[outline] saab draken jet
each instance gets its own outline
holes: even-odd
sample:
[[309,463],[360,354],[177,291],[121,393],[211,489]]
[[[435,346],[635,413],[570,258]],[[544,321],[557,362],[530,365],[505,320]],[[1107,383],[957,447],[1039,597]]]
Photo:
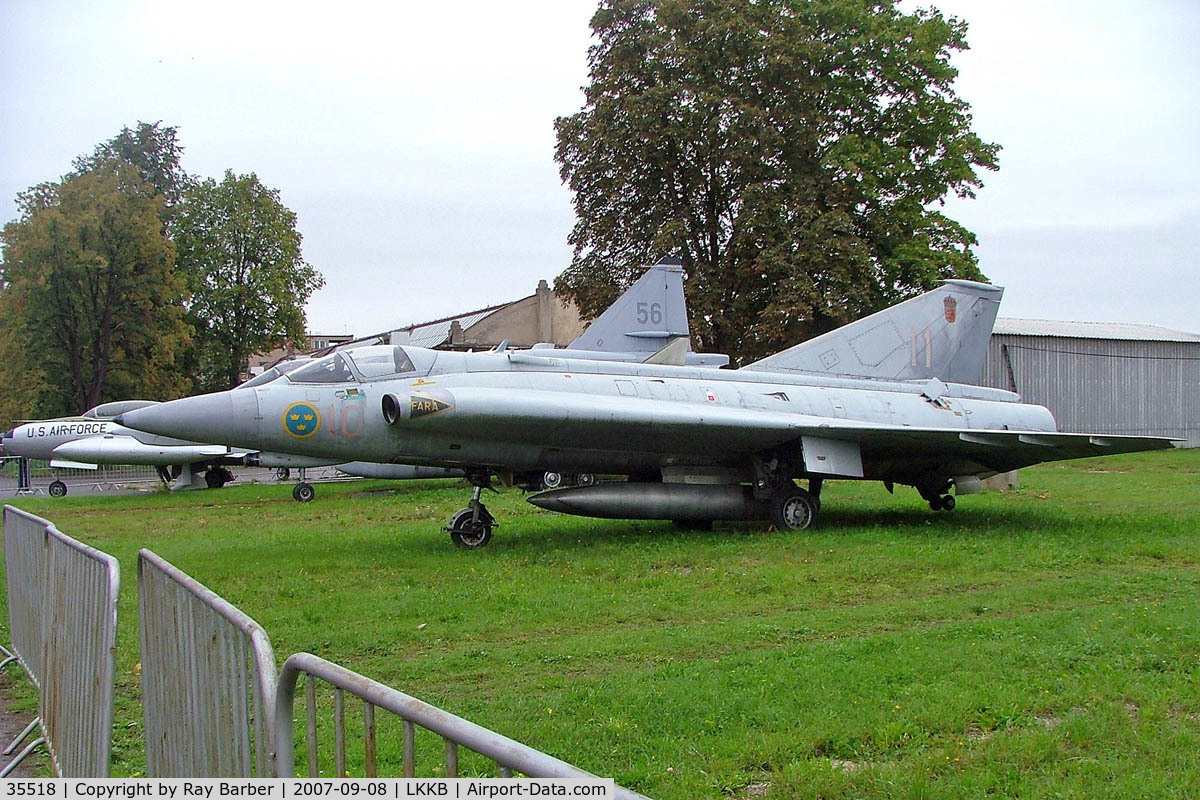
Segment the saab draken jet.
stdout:
[[626,480],[541,492],[528,498],[534,505],[571,515],[689,521],[768,520],[780,529],[807,529],[818,517],[822,484],[829,480],[868,480],[914,487],[934,510],[952,510],[956,495],[978,492],[985,477],[1047,461],[1172,447],[1170,439],[1058,432],[1052,412],[1005,390],[977,386],[1002,293],[1001,287],[952,279],[934,290],[736,370],[658,363],[625,363],[525,351],[443,352],[408,346],[377,346],[325,357],[265,385],[188,398],[126,412],[117,422],[150,433],[323,458],[427,465],[463,469],[475,488],[471,500],[446,526],[454,543],[471,548],[488,543],[496,521],[480,499],[493,474],[518,485],[545,471],[625,476]]

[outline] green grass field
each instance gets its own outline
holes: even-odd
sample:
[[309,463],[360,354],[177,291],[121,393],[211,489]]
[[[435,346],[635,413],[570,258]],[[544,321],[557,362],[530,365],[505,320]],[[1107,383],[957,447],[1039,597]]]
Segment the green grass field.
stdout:
[[[1023,471],[1019,491],[961,498],[957,512],[936,515],[909,489],[890,497],[878,484],[828,484],[821,526],[812,532],[778,534],[753,525],[686,532],[666,523],[587,520],[534,510],[513,490],[487,500],[501,524],[488,548],[458,551],[440,528],[468,494],[455,482],[322,484],[313,504],[293,503],[289,486],[243,486],[193,493],[20,499],[14,504],[55,521],[61,530],[120,558],[123,576],[114,775],[143,773],[136,626],[136,551],[147,546],[240,607],[267,628],[279,659],[298,650],[313,652],[656,798],[1196,797],[1200,785],[1200,451],[1179,451],[1044,466]],[[399,727],[383,728],[383,774],[398,774]],[[29,695],[9,672],[3,681],[28,704]],[[441,746],[424,737],[428,766]]]

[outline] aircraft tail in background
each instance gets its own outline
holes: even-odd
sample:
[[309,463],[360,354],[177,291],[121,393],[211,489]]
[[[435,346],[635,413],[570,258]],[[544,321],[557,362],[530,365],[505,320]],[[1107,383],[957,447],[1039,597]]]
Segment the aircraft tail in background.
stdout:
[[661,262],[653,266],[604,312],[591,323],[585,331],[567,347],[572,350],[602,350],[633,353],[645,352],[648,357],[659,351],[673,338],[690,338],[683,286],[683,270],[681,266]]
[[653,266],[606,310],[589,325],[585,331],[564,349],[556,349],[550,344],[539,344],[524,352],[525,356],[544,358],[573,357],[597,360],[624,361],[711,367],[721,367],[729,364],[729,356],[722,354],[696,353],[692,350],[683,283],[683,268],[677,263],[664,261]]
[[795,372],[835,376],[906,380],[938,378],[947,382],[973,384],[980,380],[986,360],[988,344],[1003,293],[1003,287],[965,280],[948,280],[938,288],[745,366],[744,370]]

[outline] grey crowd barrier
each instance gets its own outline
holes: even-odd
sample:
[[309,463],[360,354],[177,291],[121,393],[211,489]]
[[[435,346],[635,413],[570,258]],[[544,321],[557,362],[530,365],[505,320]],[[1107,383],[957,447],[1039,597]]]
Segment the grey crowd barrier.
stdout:
[[8,613],[12,655],[24,669],[35,687],[41,686],[42,634],[42,597],[45,580],[46,534],[49,522],[14,507],[5,505],[3,516]]
[[[9,588],[10,627],[14,635],[14,648],[39,692],[39,714],[34,724],[40,727],[44,736],[31,744],[0,773],[2,778],[36,747],[44,742],[56,775],[74,777],[108,777],[111,755],[119,565],[114,558],[61,533],[49,522],[8,506],[4,507],[6,572]],[[41,558],[36,555],[34,542],[41,543]],[[17,584],[15,609],[13,584]],[[5,753],[14,749],[24,734]]]
[[[457,777],[460,745],[493,760],[502,778],[516,771],[532,777],[591,779],[590,773],[309,653],[290,656],[277,677],[271,643],[260,625],[218,595],[147,549],[140,551],[138,563],[142,680],[147,776],[161,778],[294,777],[294,700],[299,675],[306,675],[308,766],[314,778],[318,769],[315,679],[329,683],[334,689],[334,760],[338,776],[346,775],[345,695],[349,693],[363,702],[366,776],[377,776],[374,712],[377,708],[399,716],[403,722],[403,770],[406,777],[415,776],[415,738],[417,726],[442,737],[445,745],[445,777]],[[0,778],[39,744],[45,743],[58,776],[107,778],[111,754],[119,570],[116,560],[63,534],[47,521],[5,505],[4,534],[13,651],[39,690],[39,717],[9,750],[38,725],[44,734],[0,773]],[[646,799],[618,785],[615,796],[624,800]]]
[[148,776],[164,778],[270,777],[274,772],[271,762],[272,731],[268,720],[275,701],[275,660],[268,636],[256,622],[200,583],[148,550],[141,550],[138,564],[143,698]]
[[[334,686],[334,769],[338,778],[346,775],[345,722],[345,692],[363,701],[365,770],[367,777],[376,777],[375,708],[382,709],[403,719],[403,768],[405,777],[415,777],[415,728],[419,726],[441,737],[445,746],[444,777],[458,777],[458,748],[462,746],[493,760],[501,777],[511,777],[514,771],[540,778],[592,779],[596,776],[563,761],[309,653],[300,653],[290,656],[282,667],[277,687],[276,726],[280,776],[294,776],[294,703],[299,676],[304,674],[306,685],[306,741],[309,777],[317,777],[319,768],[316,738],[317,716],[314,677]],[[644,796],[618,786],[615,795],[618,800],[645,800]]]

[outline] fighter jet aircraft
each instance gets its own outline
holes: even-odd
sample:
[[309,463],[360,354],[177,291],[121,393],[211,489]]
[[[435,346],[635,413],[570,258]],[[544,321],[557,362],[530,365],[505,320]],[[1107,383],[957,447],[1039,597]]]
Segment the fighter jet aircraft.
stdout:
[[941,287],[738,370],[549,357],[523,352],[452,353],[383,345],[327,356],[262,387],[204,395],[130,411],[118,418],[122,424],[151,433],[322,457],[454,467],[464,469],[475,489],[470,502],[446,526],[455,544],[473,548],[489,542],[495,521],[480,499],[495,473],[508,482],[545,470],[625,475],[629,480],[537,493],[529,502],[558,512],[601,517],[694,520],[762,519],[782,529],[806,529],[817,519],[824,480],[871,480],[914,487],[934,510],[953,510],[955,496],[978,492],[982,478],[1041,462],[1172,447],[1172,439],[1059,433],[1051,412],[1006,391],[968,384],[980,374],[1002,288],[953,279]]
[[[98,464],[132,464],[157,466],[160,479],[176,488],[217,488],[234,479],[227,466],[244,465],[250,462],[272,467],[306,467],[332,463],[325,460],[287,454],[265,454],[230,447],[152,435],[126,428],[114,422],[113,418],[124,411],[155,405],[154,401],[133,401],[110,402],[90,409],[80,416],[27,422],[4,433],[0,439],[6,452],[12,455],[45,460],[55,469],[72,468],[94,469]],[[56,478],[48,487],[50,496],[59,497],[67,495],[67,484]]]
[[[48,460],[53,468],[94,468],[98,464],[146,464],[158,466],[161,479],[175,488],[218,488],[234,478],[226,467],[239,465],[275,467],[285,479],[290,468],[299,468],[302,476],[293,489],[294,499],[304,502],[315,498],[315,489],[303,478],[306,467],[337,465],[339,471],[352,476],[401,480],[420,478],[462,477],[461,470],[395,463],[349,462],[252,449],[236,449],[223,445],[148,435],[121,427],[111,420],[121,412],[154,404],[154,401],[117,401],[94,408],[77,417],[35,421],[13,428],[0,439],[11,455]],[[578,357],[601,360],[686,364],[715,367],[728,364],[728,356],[692,352],[682,280],[683,269],[670,261],[653,266],[564,350],[541,344],[526,352],[531,357],[547,358]],[[309,357],[301,357],[279,363],[238,387],[251,390],[269,383],[311,361]],[[554,489],[566,483],[591,485],[592,475],[548,472],[540,477],[540,485]],[[51,496],[65,496],[67,484],[57,479],[48,486]],[[372,370],[370,356],[354,360],[363,369]]]

